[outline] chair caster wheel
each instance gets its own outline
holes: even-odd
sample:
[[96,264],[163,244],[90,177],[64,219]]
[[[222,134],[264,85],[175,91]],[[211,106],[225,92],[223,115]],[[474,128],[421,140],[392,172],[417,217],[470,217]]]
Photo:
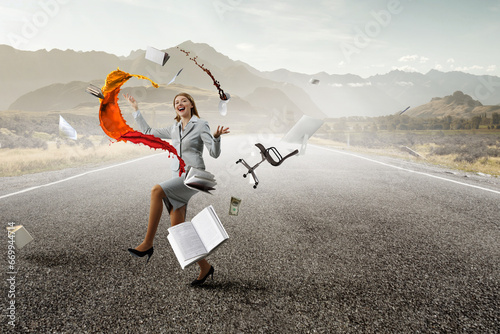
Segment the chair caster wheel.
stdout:
[[237,164],[241,162],[241,158],[240,160],[236,161],[236,165]]
[[243,174],[243,177],[246,178],[247,176],[247,174]]
[[257,187],[257,185],[254,185],[253,188],[256,189]]

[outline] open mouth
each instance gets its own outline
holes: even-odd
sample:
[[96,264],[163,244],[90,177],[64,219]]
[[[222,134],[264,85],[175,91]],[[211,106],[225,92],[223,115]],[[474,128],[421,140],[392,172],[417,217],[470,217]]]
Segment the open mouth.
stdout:
[[185,107],[179,107],[178,110],[180,111],[184,111],[185,109]]

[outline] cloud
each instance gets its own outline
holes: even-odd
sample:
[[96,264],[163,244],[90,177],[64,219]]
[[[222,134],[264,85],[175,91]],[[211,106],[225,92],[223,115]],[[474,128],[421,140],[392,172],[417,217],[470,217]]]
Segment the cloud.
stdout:
[[236,48],[243,51],[252,51],[256,48],[255,47],[253,44],[247,43],[238,43],[240,44],[236,44]]
[[393,70],[398,70],[406,72],[417,72],[419,71],[415,68],[408,65],[404,65],[406,66],[397,67],[393,66],[392,69]]
[[429,59],[429,58],[422,56],[421,55],[419,62],[423,64],[426,63]]
[[497,66],[495,65],[489,65],[486,70],[488,72],[495,72],[497,68]]
[[2,35],[5,34],[4,31],[6,32],[12,30],[10,24],[15,23],[23,23],[31,18],[36,10],[41,10],[32,6],[28,8],[17,8],[14,6],[5,6],[1,5],[0,8],[1,17],[0,24],[0,31],[2,31]]
[[350,87],[357,88],[368,86],[370,86],[373,84],[370,82],[364,82],[362,83],[350,83],[346,84]]
[[[461,62],[450,57],[459,55],[472,62],[464,64],[482,64],[484,74],[499,75],[500,66],[487,66],[496,62],[491,58],[498,48],[490,36],[498,35],[500,25],[494,16],[500,8],[500,0],[495,0],[485,6],[456,6],[450,10],[458,9],[468,14],[472,8],[486,14],[471,28],[457,22],[439,20],[425,21],[428,29],[414,29],[422,24],[424,17],[412,15],[413,10],[437,11],[442,5],[424,5],[417,1],[411,1],[412,12],[409,5],[403,4],[403,10],[397,20],[393,20],[386,26],[377,21],[373,14],[387,10],[389,0],[383,2],[334,0],[320,0],[313,3],[300,0],[271,2],[260,0],[167,1],[160,3],[154,0],[114,0],[98,2],[94,0],[87,2],[60,0],[38,0],[34,1],[4,0],[0,5],[0,44],[13,44],[7,37],[9,32],[19,34],[26,20],[32,21],[33,15],[42,11],[42,4],[59,3],[62,10],[47,26],[39,27],[40,33],[22,48],[31,50],[56,48],[82,50],[100,50],[120,55],[128,55],[131,51],[151,45],[160,48],[170,47],[188,40],[198,43],[205,43],[231,58],[243,61],[261,70],[274,70],[278,68],[284,68],[303,73],[334,72],[355,73],[364,77],[391,71],[391,65],[405,71],[426,72],[432,68],[451,70]],[[126,37],[125,41],[94,38],[104,31],[119,31]],[[370,22],[380,24],[380,34],[370,31],[369,39],[363,41],[360,34],[366,35]],[[145,25],[135,25],[126,24],[131,17],[148,17],[149,23]],[[449,48],[433,49],[444,38],[450,40]],[[412,49],[408,49],[406,30],[414,33],[411,42]],[[352,45],[347,57],[341,45]],[[477,43],[478,47],[470,48],[471,40]],[[465,37],[455,43],[459,36]],[[478,73],[478,68],[469,67]],[[97,2],[100,10],[95,10]]]
[[426,62],[430,59],[424,56],[420,56],[415,54],[416,55],[407,55],[399,58],[398,61],[401,62],[417,62],[417,61],[422,64],[426,63]]
[[143,9],[150,10],[170,12],[179,7],[179,5],[175,6],[166,2],[162,2],[160,3],[156,1],[152,0],[144,0],[140,1],[128,0],[112,0],[112,2],[115,2],[115,6],[132,6],[139,10]]
[[407,55],[405,56],[404,56],[398,59],[398,61],[403,62],[411,62],[416,60],[420,57],[417,55]]
[[488,10],[496,12],[499,12],[500,10],[500,3],[496,3],[498,4],[493,4],[488,7]]
[[483,66],[477,65],[471,65],[473,66],[468,66],[456,67],[455,70],[457,71],[468,72],[476,70],[483,70],[484,68]]

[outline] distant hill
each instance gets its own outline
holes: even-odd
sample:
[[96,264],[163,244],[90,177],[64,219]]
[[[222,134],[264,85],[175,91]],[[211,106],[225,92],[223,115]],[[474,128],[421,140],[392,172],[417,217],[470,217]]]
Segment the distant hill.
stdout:
[[[272,104],[285,108],[315,117],[370,116],[390,115],[408,106],[419,106],[428,102],[435,96],[445,96],[459,90],[486,105],[500,104],[500,89],[494,89],[500,82],[500,77],[480,76],[458,72],[443,72],[432,70],[425,74],[413,72],[394,71],[365,78],[352,74],[339,75],[322,72],[314,74],[297,73],[284,69],[268,72],[262,72],[243,62],[230,59],[207,44],[187,41],[177,46],[163,48],[171,57],[164,67],[145,60],[145,50],[133,50],[125,58],[102,52],[78,52],[71,50],[55,50],[21,51],[5,45],[0,45],[0,72],[2,76],[0,83],[0,110],[27,108],[56,108],[88,103],[88,97],[71,89],[78,89],[75,82],[86,83],[105,79],[106,75],[117,68],[131,73],[144,75],[161,84],[167,84],[182,67],[183,71],[175,83],[185,87],[193,87],[216,92],[212,79],[192,62],[179,48],[189,51],[191,57],[197,56],[200,63],[210,70],[226,92],[245,100],[250,105],[261,108],[267,105],[270,91],[281,97],[272,96]],[[58,102],[51,99],[60,99],[56,92],[57,88],[66,91],[75,101]],[[311,84],[311,78],[319,79],[319,84]],[[143,85],[132,79],[130,85]],[[47,89],[42,93],[30,94],[40,89]]]
[[[10,107],[11,110],[34,111],[43,111],[66,110],[71,109],[83,104],[96,104],[96,98],[85,92],[85,90],[89,83],[80,81],[74,81],[69,83],[63,84],[61,83],[48,85],[25,94],[12,103]],[[104,79],[100,82],[91,82],[95,85],[102,86],[104,82]]]
[[[282,91],[265,88],[261,88],[252,94],[250,99],[242,98],[237,95],[232,95],[228,105],[228,114],[223,117],[219,114],[218,105],[220,100],[217,91],[182,85],[174,83],[168,86],[162,86],[155,88],[151,86],[122,86],[121,93],[134,95],[140,102],[141,111],[160,111],[164,121],[171,121],[175,115],[172,103],[174,96],[181,91],[189,93],[194,97],[201,117],[213,120],[236,129],[243,128],[257,130],[261,129],[263,124],[267,124],[271,120],[279,119],[279,127],[273,129],[274,132],[286,132],[303,114],[300,110]],[[66,112],[73,109],[86,108],[91,110],[91,114],[98,118],[99,100],[93,96],[85,92],[88,82],[75,81],[65,84],[52,84],[30,92],[17,99],[11,106],[11,110],[43,112],[62,111]],[[124,118],[133,111],[120,94],[119,102]],[[104,80],[90,82],[98,87],[104,85]],[[264,91],[271,90],[271,94],[261,93],[260,89]],[[281,110],[280,106],[287,106]]]
[[415,108],[412,108],[405,112],[405,115],[420,118],[435,118],[449,116],[464,118],[470,118],[474,116],[487,114],[490,118],[492,112],[500,112],[500,106],[496,105],[492,106],[485,106],[480,102],[474,99],[470,96],[460,91],[456,91],[451,95],[440,98],[440,97],[431,98],[431,101]]
[[[310,75],[293,72],[283,69],[270,72],[264,72],[262,75],[269,79],[289,82],[305,90],[322,111],[331,117],[352,116],[371,116],[390,115],[409,106],[418,106],[426,103],[434,97],[448,95],[458,90],[470,95],[485,105],[495,105],[500,103],[500,89],[492,89],[500,84],[500,78],[492,76],[478,76],[461,72],[443,72],[432,70],[425,74],[414,72],[407,72],[396,70],[383,74],[364,78],[351,74],[344,75],[321,73]],[[311,78],[319,79],[319,84],[315,85],[310,83]]]
[[111,69],[115,69],[121,60],[116,56],[102,52],[78,52],[71,50],[62,51],[55,49],[50,51],[42,50],[32,52],[30,51],[21,51],[5,45],[0,45],[0,56],[2,60],[0,63],[0,71],[1,75],[0,86],[0,110],[8,109],[11,104],[20,96],[48,85],[69,83],[73,81],[90,81],[98,79],[104,80],[106,75]]
[[[50,111],[67,110],[84,106],[98,106],[99,100],[93,96],[85,92],[88,82],[76,81],[65,84],[54,84],[37,89],[22,96],[15,101],[11,106],[11,110],[34,111]],[[175,95],[181,91],[189,93],[196,97],[197,108],[201,111],[217,111],[219,101],[219,97],[216,92],[198,88],[185,86],[177,84],[173,84],[169,86],[160,86],[158,89],[151,86],[123,86],[121,90],[122,94],[132,94],[142,103],[154,103],[158,105],[163,105],[165,109],[169,109],[173,111],[172,102]],[[255,113],[256,109],[246,101],[236,96],[232,96],[228,106],[234,110],[239,110],[245,113]],[[104,81],[92,81],[91,83],[99,87],[103,85]],[[118,101],[121,104],[123,100],[121,94]]]
[[[174,83],[187,87],[195,87],[218,93],[211,78],[207,75],[183,53],[179,49],[189,50],[191,57],[197,56],[199,62],[209,69],[224,90],[236,98],[253,93],[257,87],[280,88],[283,105],[298,105],[297,111],[313,117],[322,118],[327,117],[303,90],[293,85],[286,85],[255,75],[251,67],[222,55],[206,44],[198,44],[188,41],[176,47],[165,50],[172,56],[164,67],[144,59],[145,51],[141,50],[134,51],[127,57],[118,57],[105,54],[100,56],[95,53],[80,53],[69,50],[65,51],[58,50],[29,52],[21,51],[5,46],[0,46],[0,54],[4,53],[9,55],[8,60],[18,59],[13,67],[2,65],[6,80],[0,83],[0,103],[4,104],[9,101],[7,106],[3,105],[3,109],[18,110],[54,110],[88,103],[91,96],[85,93],[86,82],[103,81],[108,73],[118,68],[131,73],[144,75],[163,85],[169,82],[179,70],[184,69]],[[25,67],[19,64],[38,62],[47,65],[37,69],[32,65]],[[126,85],[142,85],[143,83],[133,78]],[[266,101],[256,101],[257,106]],[[88,60],[80,59],[87,54]],[[9,87],[8,81],[16,83]],[[216,100],[215,107],[219,104]]]

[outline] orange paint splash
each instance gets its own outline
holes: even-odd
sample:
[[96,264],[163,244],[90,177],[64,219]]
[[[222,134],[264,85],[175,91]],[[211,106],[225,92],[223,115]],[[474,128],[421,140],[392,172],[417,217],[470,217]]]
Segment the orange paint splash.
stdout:
[[179,160],[179,176],[185,172],[185,163],[179,155],[174,147],[167,142],[152,135],[147,135],[140,132],[136,131],[128,125],[123,117],[118,104],[118,99],[120,88],[126,81],[132,77],[149,80],[154,87],[158,88],[158,85],[145,76],[131,74],[118,70],[109,73],[106,79],[105,84],[102,90],[104,97],[101,101],[99,112],[100,126],[107,135],[117,141],[132,142],[137,144],[141,143],[155,149],[161,149],[175,155]]

